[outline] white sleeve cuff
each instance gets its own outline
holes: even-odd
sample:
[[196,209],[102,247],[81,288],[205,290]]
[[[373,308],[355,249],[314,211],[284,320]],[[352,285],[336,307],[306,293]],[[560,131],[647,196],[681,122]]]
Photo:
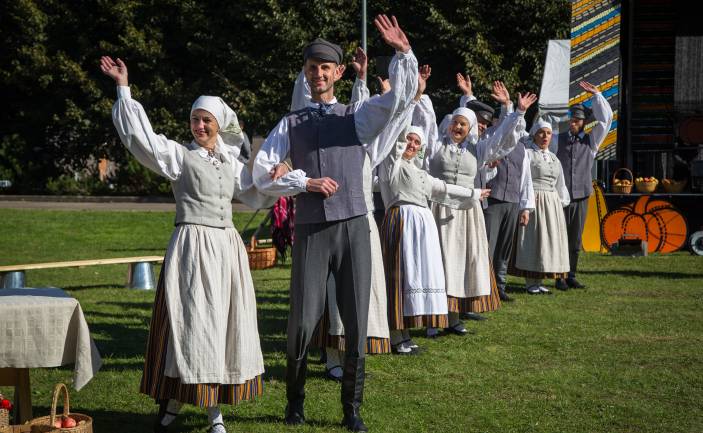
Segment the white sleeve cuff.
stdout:
[[131,99],[131,94],[130,87],[128,86],[117,86],[117,95],[118,99]]

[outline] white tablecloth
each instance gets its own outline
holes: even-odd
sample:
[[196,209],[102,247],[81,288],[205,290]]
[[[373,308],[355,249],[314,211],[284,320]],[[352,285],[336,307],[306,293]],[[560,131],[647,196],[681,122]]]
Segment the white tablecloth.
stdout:
[[54,288],[40,288],[36,289],[0,289],[0,368],[27,368],[54,367],[75,363],[73,385],[78,391],[91,379],[101,366],[102,362],[97,348],[92,339],[79,302],[60,289]]

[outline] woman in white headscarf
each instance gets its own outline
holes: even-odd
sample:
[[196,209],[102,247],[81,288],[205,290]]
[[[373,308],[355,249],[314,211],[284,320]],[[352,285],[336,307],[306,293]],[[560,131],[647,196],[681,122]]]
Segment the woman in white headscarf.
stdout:
[[234,196],[253,207],[271,206],[273,199],[257,193],[247,169],[237,158],[243,138],[235,113],[219,97],[201,96],[193,104],[190,115],[191,142],[183,145],[154,132],[141,104],[131,98],[126,64],[104,56],[101,60],[101,71],[116,81],[118,97],[113,107],[112,117],[121,141],[138,161],[154,172],[170,180],[176,201],[176,226],[167,249],[156,293],[140,390],[160,403],[159,417],[154,425],[154,432],[165,432],[184,403],[207,407],[211,433],[225,433],[219,403],[234,404],[262,394],[264,368],[257,325],[255,295],[244,244],[232,223],[231,201]]
[[555,154],[548,149],[552,138],[552,127],[550,123],[540,119],[532,127],[526,145],[526,154],[529,160],[535,199],[535,209],[531,216],[528,211],[522,211],[508,271],[511,275],[525,277],[527,292],[531,294],[549,294],[550,290],[542,285],[542,278],[553,279],[562,278],[569,270],[568,236],[563,207],[569,206],[570,198],[565,184],[561,163]]
[[[433,200],[432,211],[438,228],[443,257],[449,312],[449,323],[446,331],[459,335],[466,335],[467,331],[460,319],[460,313],[491,311],[500,305],[489,259],[489,250],[482,208],[470,201],[468,206],[451,200]],[[474,188],[474,178],[478,170],[484,163],[501,159],[514,148],[524,128],[524,113],[537,97],[530,93],[523,95],[518,94],[518,108],[516,112],[509,114],[490,138],[482,140],[478,139],[478,123],[474,112],[464,107],[457,108],[452,114],[451,123],[441,138],[431,137],[426,151],[424,165],[431,175],[448,183],[471,189],[476,198],[485,199],[490,194],[490,190]],[[428,98],[419,102],[419,121],[427,131],[436,131],[436,117]],[[428,337],[436,337],[438,329],[428,328]],[[485,299],[491,299],[492,285],[496,294],[494,301],[489,303]]]

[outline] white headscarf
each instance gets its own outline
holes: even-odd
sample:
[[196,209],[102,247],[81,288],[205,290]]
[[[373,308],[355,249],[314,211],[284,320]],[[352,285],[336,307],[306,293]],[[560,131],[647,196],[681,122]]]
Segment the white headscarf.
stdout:
[[244,137],[235,112],[219,97],[203,95],[196,99],[191,108],[191,115],[197,109],[205,110],[214,116],[218,123],[219,129],[219,135],[223,143],[232,146],[241,146],[244,140]]
[[[469,109],[465,107],[459,107],[452,112],[452,119],[458,115],[465,117],[469,122],[470,129],[468,134],[466,140],[472,144],[478,143],[478,124],[476,116],[473,110]],[[449,131],[447,131],[447,135],[449,135]]]
[[552,131],[552,124],[540,118],[533,124],[531,129],[530,132],[530,136],[533,137],[539,130],[544,128],[548,129]]
[[412,133],[417,135],[420,139],[421,147],[424,146],[425,141],[424,133],[423,129],[417,126],[410,126],[406,131],[406,136]]

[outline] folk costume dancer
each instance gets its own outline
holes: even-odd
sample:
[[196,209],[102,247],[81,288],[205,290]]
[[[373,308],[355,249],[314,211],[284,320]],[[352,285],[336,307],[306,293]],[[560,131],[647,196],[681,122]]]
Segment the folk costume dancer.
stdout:
[[564,210],[568,232],[569,246],[569,258],[570,268],[566,279],[562,278],[556,280],[555,285],[558,290],[567,290],[571,288],[586,288],[576,278],[579,254],[582,246],[582,235],[588,209],[588,200],[593,191],[591,173],[595,157],[610,128],[613,117],[613,113],[609,104],[596,86],[583,80],[580,85],[585,91],[593,95],[591,99],[591,108],[596,124],[588,134],[584,130],[586,115],[586,108],[581,104],[575,104],[570,109],[569,131],[557,135],[557,143],[558,147],[556,153],[563,167],[565,183],[571,199],[570,204]]
[[[501,301],[510,301],[514,300],[506,293],[508,263],[519,219],[524,220],[529,219],[530,211],[534,210],[534,197],[529,160],[521,139],[512,151],[499,161],[489,162],[480,168],[475,180],[475,187],[491,189],[491,196],[482,202],[489,246],[489,252],[499,296]],[[473,95],[470,77],[457,74],[457,84],[463,94],[459,103],[477,112],[480,139],[492,135],[498,124],[504,120],[505,115],[514,111],[508,90],[501,81],[494,82],[491,97],[502,106],[498,117],[493,108],[476,100]],[[496,169],[494,178],[487,180],[487,170],[492,167]],[[496,124],[491,124],[497,116],[498,120]],[[471,317],[475,317],[475,313],[470,313]]]
[[[370,291],[371,253],[367,209],[363,194],[363,169],[364,153],[368,153],[371,160],[380,160],[391,150],[371,144],[376,138],[412,100],[417,86],[417,63],[406,36],[395,20],[380,14],[374,21],[385,43],[397,50],[388,71],[393,89],[389,93],[360,102],[360,107],[339,105],[334,97],[334,83],[341,78],[342,50],[336,45],[320,39],[314,41],[304,49],[305,75],[313,93],[309,107],[286,115],[271,132],[257,155],[254,165],[254,179],[260,191],[275,195],[297,195],[297,207],[288,326],[287,404],[285,422],[294,425],[304,423],[304,388],[307,366],[307,352],[310,339],[324,310],[328,275],[332,272],[337,290],[337,302],[344,326],[345,350],[341,395],[344,416],[342,424],[352,431],[368,431],[359,413],[363,397],[365,352]],[[294,170],[273,182],[270,171],[290,154]]]
[[[432,205],[433,214],[439,230],[444,266],[449,309],[449,325],[446,331],[459,335],[466,335],[467,331],[460,319],[460,313],[472,312],[474,298],[490,296],[492,283],[485,224],[481,206],[456,206],[450,201],[435,201]],[[454,110],[448,130],[441,139],[432,138],[427,149],[424,163],[431,175],[452,184],[471,188],[484,199],[491,193],[486,189],[474,188],[474,178],[479,168],[487,161],[499,160],[516,146],[520,131],[524,129],[524,112],[537,99],[534,94],[518,95],[518,110],[508,115],[491,137],[479,141],[477,120],[473,111],[463,107]],[[422,125],[425,129],[437,120],[433,111],[425,110]],[[428,337],[437,336],[437,330],[428,329]]]
[[245,247],[232,222],[231,200],[235,197],[254,208],[269,207],[274,200],[257,192],[247,168],[237,159],[243,138],[235,112],[219,97],[201,96],[191,105],[190,126],[194,139],[185,146],[154,132],[141,104],[131,98],[127,67],[121,60],[103,56],[100,62],[101,71],[116,81],[118,98],[113,107],[112,118],[121,141],[139,162],[154,172],[170,180],[176,201],[176,226],[167,249],[156,293],[140,390],[162,404],[153,431],[164,433],[184,403],[207,407],[211,433],[224,433],[225,429],[218,404],[235,404],[261,395],[263,388],[262,376],[264,369],[256,318],[256,300]]
[[[382,228],[383,248],[388,294],[388,316],[394,353],[402,355],[416,354],[418,347],[410,340],[409,327],[447,327],[447,300],[440,244],[436,225],[428,206],[428,201],[433,198],[439,200],[449,199],[465,205],[469,202],[477,202],[481,196],[473,190],[450,184],[431,176],[414,161],[425,138],[425,130],[413,125],[399,130],[385,130],[382,139],[397,137],[394,149],[379,167],[379,184],[387,210]],[[422,67],[415,101],[419,101],[430,73],[429,66]],[[408,119],[404,126],[409,126],[414,107],[410,106],[403,116]]]
[[510,274],[526,278],[526,289],[529,294],[549,294],[550,290],[542,285],[542,278],[561,278],[569,269],[568,237],[563,208],[569,205],[570,197],[564,182],[564,176],[561,164],[556,155],[549,150],[552,137],[551,123],[539,119],[531,128],[531,138],[527,140],[526,153],[529,159],[535,198],[535,208],[533,214],[527,219],[522,213],[509,266]]
[[[370,230],[371,262],[371,284],[368,319],[366,353],[371,354],[391,353],[390,336],[387,317],[387,304],[382,252],[378,228],[374,218],[373,179],[372,171],[377,164],[376,160],[373,163],[365,153],[363,168],[363,190]],[[316,344],[325,350],[326,378],[341,382],[343,370],[341,366],[344,353],[344,328],[336,301],[336,289],[334,277],[330,273],[327,286],[327,308],[314,339]],[[366,53],[358,47],[352,65],[356,73],[356,79],[352,89],[351,105],[357,108],[361,106],[358,102],[362,102],[370,97],[366,81],[368,63]],[[301,71],[294,85],[291,107],[291,111],[302,109],[308,105],[312,98],[311,92],[303,71]],[[285,164],[278,164],[272,179],[276,180],[289,171]]]

